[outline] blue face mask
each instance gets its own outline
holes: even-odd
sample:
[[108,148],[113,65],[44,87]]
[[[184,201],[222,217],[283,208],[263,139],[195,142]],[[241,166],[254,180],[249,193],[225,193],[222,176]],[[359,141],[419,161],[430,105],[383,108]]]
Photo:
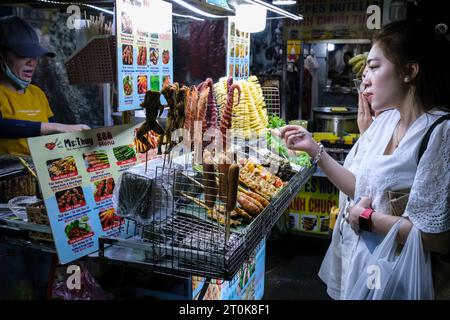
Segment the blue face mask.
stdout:
[[11,70],[7,64],[7,63],[3,62],[5,63],[1,63],[1,67],[5,76],[9,78],[13,83],[15,85],[22,90],[27,88],[29,86],[30,82],[23,80],[16,76]]

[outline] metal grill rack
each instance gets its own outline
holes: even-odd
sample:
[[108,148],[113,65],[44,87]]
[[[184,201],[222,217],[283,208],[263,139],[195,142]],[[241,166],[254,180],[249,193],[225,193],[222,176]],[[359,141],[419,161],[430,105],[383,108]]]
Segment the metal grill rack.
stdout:
[[281,107],[279,89],[276,87],[262,87],[262,90],[267,110],[267,114],[269,115],[274,114],[280,117],[281,115]]
[[[136,221],[134,235],[139,234],[139,238],[133,237],[128,239],[106,238],[99,238],[99,256],[108,262],[113,263],[137,265],[154,271],[175,276],[200,276],[228,280],[232,280],[239,270],[243,263],[253,255],[262,239],[268,237],[273,226],[289,205],[291,200],[315,171],[315,166],[296,174],[282,190],[278,192],[267,207],[247,226],[240,228],[232,228],[229,240],[225,243],[226,236],[225,227],[218,222],[207,218],[205,210],[198,206],[193,205],[183,194],[201,199],[201,187],[195,181],[202,183],[201,174],[195,172],[169,168],[158,168],[154,182],[157,190],[162,189],[169,190],[174,202],[173,209],[154,198],[153,207],[153,219]],[[140,251],[139,259],[124,259],[124,254],[120,249],[129,249],[135,253]],[[221,207],[221,203],[216,202],[215,210]],[[122,253],[117,255],[111,254],[115,250]]]

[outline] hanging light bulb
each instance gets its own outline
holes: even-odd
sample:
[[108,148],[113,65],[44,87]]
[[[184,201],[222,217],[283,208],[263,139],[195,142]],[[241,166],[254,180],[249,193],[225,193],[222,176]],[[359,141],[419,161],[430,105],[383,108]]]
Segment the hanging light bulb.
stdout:
[[261,5],[253,4],[239,4],[236,8],[236,28],[240,31],[252,33],[259,32],[265,29],[266,23],[267,9]]
[[273,0],[272,3],[273,5],[277,5],[281,6],[286,5],[292,5],[296,4],[296,0]]

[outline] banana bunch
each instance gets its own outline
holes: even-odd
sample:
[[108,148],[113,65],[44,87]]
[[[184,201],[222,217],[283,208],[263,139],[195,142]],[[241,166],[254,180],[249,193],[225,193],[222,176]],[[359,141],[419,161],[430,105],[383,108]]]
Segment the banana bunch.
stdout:
[[349,60],[349,64],[352,66],[352,70],[358,78],[361,77],[365,68],[368,52],[364,52],[366,53],[359,54],[353,57]]

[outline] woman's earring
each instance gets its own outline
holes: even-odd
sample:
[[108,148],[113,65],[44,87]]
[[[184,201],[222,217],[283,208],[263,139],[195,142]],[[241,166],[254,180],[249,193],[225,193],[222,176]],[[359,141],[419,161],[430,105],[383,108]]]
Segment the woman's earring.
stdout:
[[404,81],[405,82],[407,83],[411,81],[409,80],[411,80],[409,76],[405,76]]

